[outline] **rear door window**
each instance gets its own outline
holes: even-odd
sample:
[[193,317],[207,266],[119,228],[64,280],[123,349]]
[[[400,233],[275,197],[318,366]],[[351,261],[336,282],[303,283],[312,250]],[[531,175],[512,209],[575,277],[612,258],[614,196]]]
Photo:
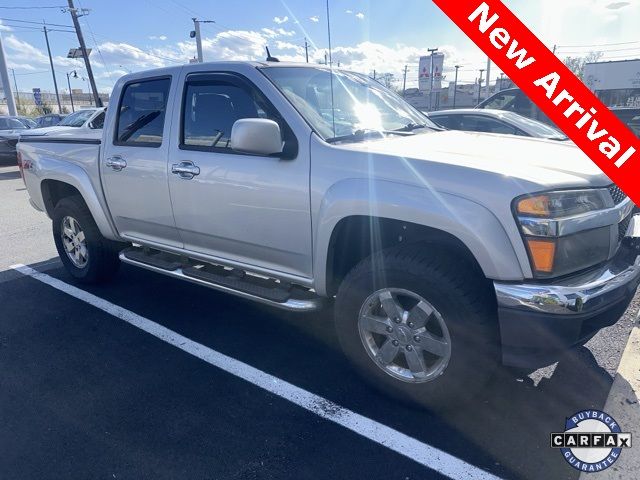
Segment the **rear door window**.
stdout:
[[162,144],[166,110],[170,85],[170,77],[132,82],[125,86],[121,98],[117,119],[115,145],[121,145],[151,147],[158,147]]
[[435,115],[433,116],[429,116],[430,119],[440,126],[448,129],[457,130],[459,129],[459,116],[455,115]]
[[515,128],[498,120],[482,116],[468,115],[463,115],[461,118],[461,129],[467,131],[504,134],[515,134],[519,131]]

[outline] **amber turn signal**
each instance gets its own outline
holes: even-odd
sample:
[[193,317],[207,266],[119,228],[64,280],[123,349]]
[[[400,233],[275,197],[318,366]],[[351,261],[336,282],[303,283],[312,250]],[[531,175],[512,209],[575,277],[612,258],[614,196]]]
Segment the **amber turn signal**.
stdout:
[[524,198],[517,203],[517,210],[519,214],[539,216],[549,216],[550,213],[549,208],[549,196],[545,195],[539,195],[537,196]]
[[539,272],[550,273],[553,271],[556,243],[552,240],[542,240],[527,238],[526,240],[528,245],[534,269]]

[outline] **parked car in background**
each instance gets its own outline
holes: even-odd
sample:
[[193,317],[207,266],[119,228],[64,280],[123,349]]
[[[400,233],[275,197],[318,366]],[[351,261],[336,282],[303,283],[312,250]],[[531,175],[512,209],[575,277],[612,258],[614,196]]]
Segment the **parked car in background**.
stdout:
[[19,139],[21,133],[28,130],[25,124],[13,117],[7,116],[0,116],[0,160],[5,161],[16,161],[16,145]]
[[521,115],[528,118],[531,118],[555,127],[554,123],[533,103],[521,89],[517,88],[509,88],[496,93],[477,105],[475,109],[484,109],[510,111]]
[[33,119],[29,117],[23,116],[17,116],[13,117],[25,125],[28,129],[38,128],[38,126],[37,122]]
[[91,130],[102,129],[104,122],[106,108],[102,107],[98,108],[91,108],[79,110],[66,116],[56,125],[48,127],[35,129],[29,132],[28,135],[33,136],[47,135],[54,132],[58,133],[67,132],[76,134],[78,129]]
[[47,114],[36,118],[35,120],[37,124],[37,128],[48,127],[57,125],[61,120],[65,118],[65,115],[57,114]]
[[489,133],[506,134],[562,141],[569,141],[568,137],[562,132],[554,127],[533,119],[527,118],[514,112],[497,110],[459,109],[457,110],[446,110],[428,113],[428,117],[437,124],[447,129]]
[[636,136],[640,137],[640,108],[614,107],[610,109],[627,127],[631,129]]
[[[493,95],[479,104],[476,109],[481,110],[486,109],[508,111],[516,113],[528,118],[534,119],[557,128],[553,122],[527,97],[523,91],[518,88],[510,88],[499,92]],[[609,107],[610,110],[629,128],[638,136],[640,136],[640,108],[618,107]]]

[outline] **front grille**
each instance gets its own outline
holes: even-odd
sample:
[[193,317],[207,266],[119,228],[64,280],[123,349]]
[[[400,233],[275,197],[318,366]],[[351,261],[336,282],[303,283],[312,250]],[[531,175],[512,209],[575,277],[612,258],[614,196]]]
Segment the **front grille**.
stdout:
[[618,224],[618,242],[621,242],[625,236],[631,220],[633,213],[631,213],[624,219]]
[[613,200],[615,205],[617,205],[624,201],[627,197],[627,196],[617,185],[613,184],[608,187],[608,189],[610,194]]

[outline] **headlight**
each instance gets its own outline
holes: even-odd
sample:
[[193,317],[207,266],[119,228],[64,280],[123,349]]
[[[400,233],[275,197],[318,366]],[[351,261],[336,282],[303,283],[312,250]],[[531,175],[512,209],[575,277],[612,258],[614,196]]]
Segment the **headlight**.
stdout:
[[609,200],[610,196],[606,189],[595,189],[593,190],[579,190],[551,192],[533,196],[528,196],[520,199],[517,203],[516,209],[519,215],[529,215],[538,217],[555,218],[565,217],[602,209],[609,207]]
[[557,191],[519,197],[514,202],[514,213],[519,224],[528,253],[534,276],[541,278],[555,277],[584,269],[606,260],[610,250],[611,229],[609,225],[586,229],[582,224],[590,212],[595,212],[613,207],[613,202],[607,189],[591,189],[585,190]]

